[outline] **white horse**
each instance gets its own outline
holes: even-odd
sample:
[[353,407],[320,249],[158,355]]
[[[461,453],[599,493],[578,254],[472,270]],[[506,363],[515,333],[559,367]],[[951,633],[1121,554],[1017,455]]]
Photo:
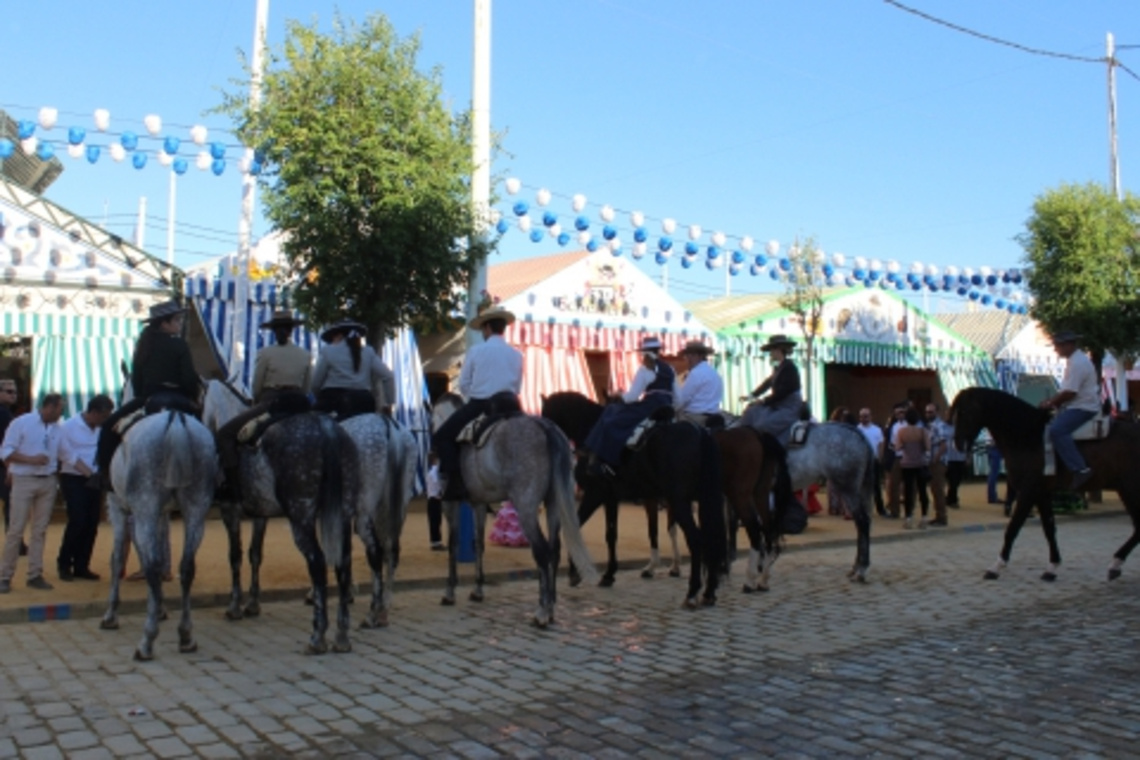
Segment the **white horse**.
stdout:
[[[574,503],[573,463],[568,439],[553,423],[540,417],[527,415],[510,418],[496,425],[486,443],[479,448],[466,444],[460,447],[461,470],[476,517],[476,587],[469,597],[474,601],[483,601],[485,577],[483,572],[484,532],[488,504],[510,500],[518,513],[520,525],[530,545],[538,569],[540,590],[539,605],[534,616],[534,624],[543,629],[554,622],[555,588],[561,546],[560,529],[564,529],[569,556],[586,582],[597,582],[597,571],[582,537]],[[457,580],[458,502],[445,501],[443,506],[449,525],[449,574],[443,605],[454,605]],[[448,417],[462,406],[463,400],[455,394],[446,394],[436,402],[433,412],[433,429],[438,429]],[[539,503],[545,503],[548,539],[539,526]]]
[[101,623],[102,629],[117,629],[119,625],[117,614],[120,600],[120,575],[124,564],[127,535],[126,518],[132,516],[134,544],[148,585],[147,617],[142,638],[134,655],[137,660],[153,660],[153,646],[162,612],[162,580],[164,555],[169,541],[169,518],[171,509],[177,504],[185,527],[184,547],[180,567],[182,614],[178,629],[180,652],[193,652],[198,648],[191,631],[190,593],[195,574],[195,557],[203,536],[205,519],[212,502],[216,478],[217,462],[213,435],[191,415],[176,411],[162,411],[139,420],[127,431],[111,462],[110,475],[114,491],[108,495],[109,514],[114,533],[109,604]]

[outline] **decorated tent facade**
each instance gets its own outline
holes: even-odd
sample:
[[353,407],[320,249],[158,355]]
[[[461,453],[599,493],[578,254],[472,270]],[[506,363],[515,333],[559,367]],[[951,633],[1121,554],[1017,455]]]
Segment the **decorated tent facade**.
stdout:
[[0,376],[16,378],[22,398],[20,408],[36,407],[46,393],[59,392],[65,397],[67,416],[82,411],[91,397],[101,393],[117,399],[123,384],[120,364],[129,364],[135,341],[151,305],[171,298],[180,274],[170,266],[114,235],[9,181],[0,178],[0,328],[4,343],[0,364]]
[[779,305],[777,296],[744,296],[713,299],[686,304],[692,312],[716,330],[720,351],[714,361],[726,382],[726,401],[747,395],[769,375],[772,368],[767,354],[759,349],[772,335],[787,334],[797,342],[797,357],[813,416],[824,420],[838,405],[850,408],[870,407],[876,419],[884,419],[892,404],[909,398],[919,404],[930,400],[945,406],[964,388],[977,385],[997,387],[997,381],[990,356],[892,292],[876,288],[847,288],[826,292],[810,365],[805,362],[804,340],[799,318]]

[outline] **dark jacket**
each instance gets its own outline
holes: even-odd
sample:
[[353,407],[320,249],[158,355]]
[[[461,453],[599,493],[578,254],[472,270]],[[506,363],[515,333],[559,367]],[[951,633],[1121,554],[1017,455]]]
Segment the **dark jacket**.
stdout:
[[156,339],[149,355],[142,364],[132,367],[131,377],[132,389],[136,398],[144,398],[160,391],[176,390],[192,400],[199,395],[200,380],[194,369],[189,344],[180,337],[172,335],[163,335]]
[[799,392],[802,387],[798,368],[791,359],[784,358],[774,370],[771,376],[759,385],[752,393],[752,397],[757,397],[766,391],[771,390],[771,394],[762,402],[768,405],[773,406],[778,404],[793,393]]

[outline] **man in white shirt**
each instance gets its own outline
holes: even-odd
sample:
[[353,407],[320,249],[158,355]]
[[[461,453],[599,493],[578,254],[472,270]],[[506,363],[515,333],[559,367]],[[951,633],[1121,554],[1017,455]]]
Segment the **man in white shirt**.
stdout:
[[1066,359],[1066,367],[1058,393],[1040,403],[1041,408],[1058,410],[1048,429],[1056,454],[1073,474],[1070,489],[1074,492],[1080,493],[1093,475],[1092,469],[1088,467],[1072,439],[1072,433],[1083,424],[1094,417],[1101,407],[1095,367],[1085,353],[1077,350],[1077,343],[1083,336],[1071,331],[1063,330],[1053,335],[1054,348],[1058,355]]
[[43,560],[44,540],[56,497],[60,427],[58,423],[63,411],[63,400],[59,393],[45,395],[39,409],[20,416],[11,423],[0,446],[0,458],[6,463],[11,479],[11,518],[0,563],[0,593],[9,593],[25,528],[30,521],[32,526],[28,552],[28,588],[50,591],[53,587],[43,578]]
[[447,419],[433,435],[433,448],[439,456],[442,493],[441,498],[446,501],[457,501],[467,497],[461,478],[458,446],[455,439],[469,422],[490,409],[492,396],[506,391],[517,395],[521,389],[523,361],[521,352],[508,344],[503,337],[506,327],[516,319],[512,312],[496,307],[482,312],[470,321],[469,327],[482,331],[484,342],[468,350],[459,378],[459,392],[467,399],[466,404]]
[[675,395],[675,408],[679,418],[689,420],[699,425],[705,425],[709,415],[718,414],[722,405],[724,389],[723,382],[716,370],[705,360],[714,353],[712,348],[698,341],[689,341],[682,350],[681,354],[688,368],[687,376],[679,391]]
[[884,437],[882,429],[873,422],[872,415],[869,408],[861,408],[858,414],[858,427],[874,453],[873,472],[874,485],[873,490],[876,511],[879,516],[886,516],[887,512],[884,506],[881,487],[883,471],[882,462],[884,443]]
[[76,579],[99,580],[100,576],[90,570],[90,561],[97,533],[102,501],[102,490],[88,487],[89,478],[97,472],[96,451],[101,427],[113,410],[114,404],[107,395],[97,395],[90,400],[85,411],[63,423],[59,450],[60,470],[60,487],[67,509],[67,522],[57,559],[57,566],[60,579],[67,582]]

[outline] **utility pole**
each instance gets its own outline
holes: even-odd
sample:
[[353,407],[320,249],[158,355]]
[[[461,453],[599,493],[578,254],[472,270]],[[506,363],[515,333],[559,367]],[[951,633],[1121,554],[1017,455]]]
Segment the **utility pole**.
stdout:
[[[1108,114],[1110,161],[1109,170],[1110,184],[1118,201],[1123,200],[1119,169],[1119,161],[1117,139],[1117,115],[1115,71],[1116,66],[1114,38],[1112,33],[1106,33],[1106,50],[1108,94]],[[1129,407],[1127,370],[1123,356],[1114,356],[1116,364],[1116,395],[1118,407],[1121,411],[1127,411]]]
[[[472,106],[472,149],[473,153],[472,204],[475,215],[475,242],[485,239],[489,222],[490,170],[491,22],[491,0],[474,0],[474,36]],[[466,313],[467,322],[476,316],[483,292],[487,286],[487,262],[483,259],[476,268],[469,283]],[[466,329],[466,345],[470,347],[482,341],[478,331]]]
[[173,266],[174,262],[175,220],[176,206],[176,180],[177,174],[173,171],[169,171],[168,213],[167,240],[167,263]]

